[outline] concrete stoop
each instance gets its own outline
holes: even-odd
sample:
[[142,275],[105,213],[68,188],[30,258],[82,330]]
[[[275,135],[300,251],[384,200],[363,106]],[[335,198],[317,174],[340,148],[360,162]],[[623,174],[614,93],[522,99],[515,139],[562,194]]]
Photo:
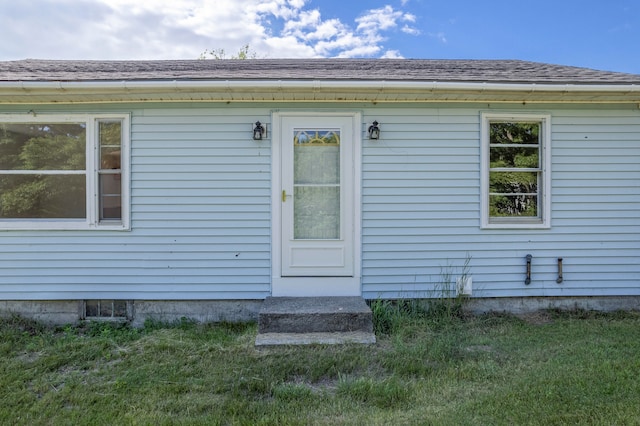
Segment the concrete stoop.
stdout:
[[286,345],[329,344],[372,344],[376,342],[373,330],[372,312],[362,297],[269,297],[264,302],[258,316],[258,333],[255,346]]

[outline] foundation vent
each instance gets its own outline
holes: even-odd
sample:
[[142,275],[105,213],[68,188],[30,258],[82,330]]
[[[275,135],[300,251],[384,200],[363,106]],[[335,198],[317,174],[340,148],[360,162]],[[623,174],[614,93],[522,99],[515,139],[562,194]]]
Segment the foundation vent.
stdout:
[[122,300],[84,300],[84,318],[91,320],[128,320],[132,318],[131,311],[132,313],[132,304],[130,301]]

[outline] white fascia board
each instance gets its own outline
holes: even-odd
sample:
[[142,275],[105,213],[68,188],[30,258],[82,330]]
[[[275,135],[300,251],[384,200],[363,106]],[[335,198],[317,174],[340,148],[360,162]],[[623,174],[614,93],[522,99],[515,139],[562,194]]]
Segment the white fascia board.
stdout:
[[163,90],[172,89],[176,90],[209,89],[216,89],[239,90],[257,88],[282,90],[291,89],[321,90],[326,89],[343,89],[348,88],[360,90],[392,91],[401,90],[487,91],[551,92],[599,92],[640,93],[640,85],[630,84],[549,84],[527,83],[492,83],[420,81],[413,82],[380,80],[361,80],[357,81],[345,80],[228,80],[222,81],[214,80],[192,81],[181,80],[161,81],[144,81],[129,80],[125,81],[95,81],[91,82],[53,81],[49,82],[35,81],[0,82],[0,89],[45,90],[80,90],[84,89],[127,90]]
[[124,81],[34,81],[0,82],[0,103],[51,103],[153,101],[269,101],[273,100],[290,101],[294,99],[290,94],[299,94],[296,101],[340,101],[344,100],[386,102],[427,101],[466,102],[535,102],[640,103],[640,85],[632,84],[575,84],[495,83],[362,80],[202,80],[195,81],[179,80],[148,81],[128,80]]

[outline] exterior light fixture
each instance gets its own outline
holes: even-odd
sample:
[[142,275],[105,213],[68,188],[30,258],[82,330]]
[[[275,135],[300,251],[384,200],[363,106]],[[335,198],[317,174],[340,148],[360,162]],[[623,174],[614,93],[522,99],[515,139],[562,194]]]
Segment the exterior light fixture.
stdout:
[[259,122],[261,121],[256,121],[253,128],[253,139],[256,140],[262,140],[264,135],[265,137],[266,135],[266,125],[264,126]]
[[368,131],[369,139],[375,140],[379,139],[380,134],[380,130],[378,126],[379,123],[377,121],[373,121],[372,125],[368,127]]

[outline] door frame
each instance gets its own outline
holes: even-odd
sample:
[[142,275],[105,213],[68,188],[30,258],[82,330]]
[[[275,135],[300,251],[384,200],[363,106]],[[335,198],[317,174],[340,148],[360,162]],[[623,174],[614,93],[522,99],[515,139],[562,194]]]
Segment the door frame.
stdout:
[[[361,214],[362,134],[362,113],[350,111],[345,112],[309,110],[311,111],[277,111],[272,113],[271,152],[271,178],[272,182],[271,207],[271,294],[275,297],[360,296],[362,292],[361,287]],[[353,185],[353,204],[352,208],[353,220],[353,277],[282,277],[282,227],[281,223],[282,211],[281,199],[282,189],[282,121],[282,117],[338,117],[351,119],[353,128],[353,143],[351,147],[353,158],[352,172],[351,177]]]

